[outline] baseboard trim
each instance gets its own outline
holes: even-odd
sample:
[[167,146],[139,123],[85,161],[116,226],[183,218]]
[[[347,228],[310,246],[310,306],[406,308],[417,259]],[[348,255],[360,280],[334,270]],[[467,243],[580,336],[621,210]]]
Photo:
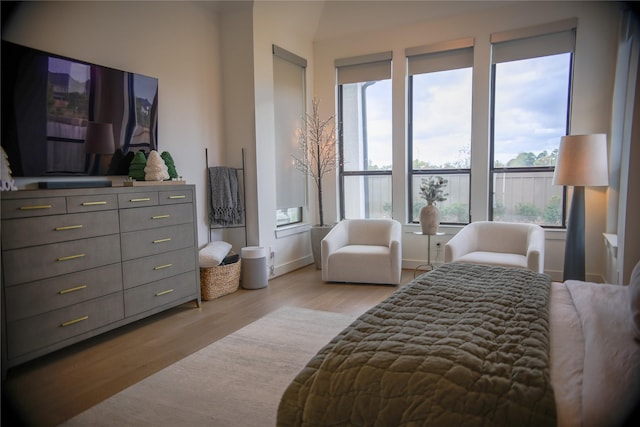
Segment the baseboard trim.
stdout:
[[279,265],[274,267],[274,274],[269,277],[271,279],[285,274],[293,271],[307,266],[314,263],[313,257],[310,255],[308,255],[303,257],[284,264]]

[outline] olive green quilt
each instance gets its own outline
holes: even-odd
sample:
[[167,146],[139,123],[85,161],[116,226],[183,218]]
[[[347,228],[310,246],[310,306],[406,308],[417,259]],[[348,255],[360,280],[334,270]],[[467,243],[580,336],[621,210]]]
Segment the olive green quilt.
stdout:
[[455,263],[445,265],[419,277],[361,316],[323,348],[296,377],[284,393],[278,411],[278,426],[412,426],[417,425],[444,426],[466,425],[499,426],[543,426],[556,424],[554,396],[550,381],[549,356],[549,315],[550,277],[525,270]]

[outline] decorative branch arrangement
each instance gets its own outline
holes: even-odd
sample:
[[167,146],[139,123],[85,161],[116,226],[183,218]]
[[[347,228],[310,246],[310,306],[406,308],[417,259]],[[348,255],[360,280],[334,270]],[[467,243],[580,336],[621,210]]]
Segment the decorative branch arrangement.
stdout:
[[296,133],[297,139],[301,152],[301,158],[292,155],[297,169],[314,180],[317,189],[319,220],[320,227],[324,225],[322,193],[322,180],[325,174],[336,169],[337,154],[335,148],[336,137],[335,133],[334,114],[325,119],[320,119],[319,108],[319,100],[314,98],[312,102],[312,111],[303,117],[303,121],[302,128],[298,129]]

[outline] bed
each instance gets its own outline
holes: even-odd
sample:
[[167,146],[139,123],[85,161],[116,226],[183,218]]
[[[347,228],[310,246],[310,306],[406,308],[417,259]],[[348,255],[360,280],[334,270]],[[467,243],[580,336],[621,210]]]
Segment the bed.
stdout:
[[552,283],[548,276],[521,269],[452,263],[420,276],[362,315],[315,355],[284,392],[278,410],[278,426],[315,426],[344,425],[388,426],[437,425],[599,426],[624,425],[640,396],[640,343],[634,339],[635,330],[630,308],[628,287],[575,282]]

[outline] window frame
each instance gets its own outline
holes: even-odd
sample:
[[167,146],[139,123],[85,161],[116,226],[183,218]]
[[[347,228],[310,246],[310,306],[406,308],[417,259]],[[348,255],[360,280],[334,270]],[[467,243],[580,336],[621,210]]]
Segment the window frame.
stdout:
[[[300,206],[298,207],[294,207],[278,209],[276,211],[276,227],[279,228],[286,227],[303,223],[303,208],[304,207]],[[283,223],[278,223],[277,217],[279,212],[285,211],[289,211],[291,210],[295,210],[297,211],[297,215],[299,219],[295,221],[290,221]]]
[[[495,192],[494,184],[496,175],[502,174],[506,175],[524,173],[549,173],[553,174],[555,170],[555,165],[551,166],[509,167],[495,167],[495,135],[496,113],[495,109],[496,105],[496,68],[497,64],[492,57],[490,79],[491,77],[490,90],[489,157],[489,184],[487,198],[488,196],[488,218],[491,222],[495,220],[494,216],[495,212],[494,208]],[[565,135],[570,135],[573,92],[575,61],[575,45],[570,51],[564,52],[570,55],[568,75],[569,83],[568,81]],[[567,223],[568,199],[567,187],[563,185],[561,203],[562,209],[560,225],[548,224],[537,224],[548,229],[566,229]],[[528,56],[521,58],[522,60],[540,58],[553,55],[554,53],[547,54]],[[573,31],[575,41],[575,28],[566,31]],[[545,36],[550,35],[542,33],[538,36]]]
[[[408,123],[407,135],[408,139],[407,174],[407,189],[408,193],[407,198],[408,201],[407,212],[409,223],[414,224],[419,224],[419,218],[413,218],[413,207],[414,201],[413,196],[414,190],[413,185],[414,177],[423,176],[439,175],[445,177],[448,175],[469,175],[469,181],[468,204],[467,208],[469,221],[467,223],[449,222],[441,222],[442,225],[465,225],[471,222],[471,189],[472,177],[471,160],[469,168],[425,169],[413,169],[413,85],[413,76],[409,76],[408,81],[408,103],[407,107]],[[474,148],[471,145],[470,149]]]
[[[467,175],[469,178],[467,208],[468,222],[440,222],[444,225],[465,225],[471,222],[472,168],[472,161],[471,152],[473,148],[473,111],[470,125],[471,131],[469,168],[414,169],[413,165],[414,151],[414,113],[413,109],[414,91],[413,76],[435,72],[450,71],[471,68],[473,77],[473,58],[475,43],[474,38],[464,38],[434,44],[405,49],[408,64],[407,75],[407,192],[407,214],[408,222],[412,224],[419,224],[419,218],[414,218],[414,178],[421,176],[431,176],[436,175],[445,177],[453,175]],[[414,72],[411,68],[412,57],[419,62],[423,59],[430,62],[426,72]],[[471,56],[470,65],[467,65],[466,55]],[[473,84],[470,97],[473,98]],[[419,70],[425,69],[419,66]],[[473,102],[470,98],[471,107]]]
[[[354,170],[345,171],[344,165],[344,161],[343,116],[343,84],[338,84],[338,143],[339,165],[338,163],[339,181],[340,209],[339,208],[340,220],[345,219],[345,208],[346,204],[345,195],[345,177],[355,177],[386,176],[392,177],[392,170],[362,170],[352,171]],[[369,218],[368,213],[368,205],[365,204],[366,213],[365,218]]]
[[[366,178],[380,176],[388,176],[391,182],[390,195],[390,203],[393,204],[393,167],[388,170],[345,170],[344,163],[344,149],[345,145],[344,136],[344,84],[376,82],[389,80],[391,84],[391,97],[393,93],[393,81],[392,74],[393,60],[392,50],[371,54],[335,60],[336,73],[337,101],[337,126],[338,174],[339,214],[340,221],[346,218],[345,179],[351,177],[362,177]],[[369,218],[369,205],[365,203],[365,213],[364,218]],[[393,141],[391,141],[391,152],[393,152]],[[393,118],[391,117],[391,126],[393,126]],[[390,210],[393,212],[393,205]]]

